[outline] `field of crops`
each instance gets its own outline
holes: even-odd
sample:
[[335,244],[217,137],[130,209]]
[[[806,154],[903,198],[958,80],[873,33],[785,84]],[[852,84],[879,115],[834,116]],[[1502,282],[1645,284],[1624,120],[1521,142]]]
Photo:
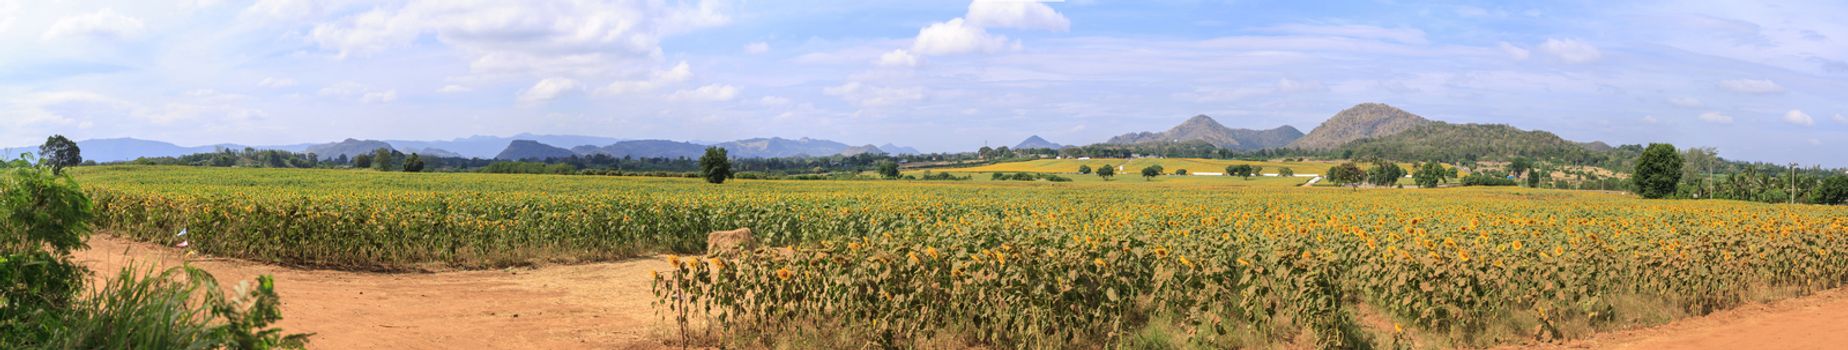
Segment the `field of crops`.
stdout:
[[77,168],[77,178],[96,199],[99,228],[145,240],[175,244],[174,232],[189,228],[194,246],[204,253],[294,264],[395,269],[429,264],[487,268],[538,261],[600,260],[661,252],[696,253],[708,231],[751,226],[767,244],[794,249],[764,249],[735,256],[674,258],[677,269],[654,275],[661,309],[688,332],[738,343],[772,343],[807,338],[810,347],[860,346],[1045,348],[1162,344],[1219,348],[1287,344],[1310,346],[1457,346],[1582,336],[1592,331],[1703,313],[1743,302],[1840,286],[1848,277],[1848,208],[1716,201],[1646,201],[1615,194],[1507,188],[1385,189],[1353,191],[1263,181],[959,182],[855,181],[736,181],[714,186],[689,179],[520,175],[375,173],[367,171],[145,167]]
[[[1080,166],[1100,167],[1106,164],[1121,166],[1123,170],[1118,176],[1134,177],[1139,170],[1150,165],[1161,165],[1168,173],[1180,169],[1198,172],[1224,173],[1226,167],[1234,165],[1246,165],[1261,166],[1264,174],[1276,174],[1279,168],[1289,167],[1298,175],[1316,175],[1325,174],[1329,168],[1339,165],[1339,162],[1319,161],[1288,162],[1280,161],[1253,161],[1187,158],[1158,158],[1112,159],[1098,158],[1085,160],[1073,159],[1045,159],[1017,162],[1008,162],[971,167],[932,169],[930,170],[944,172],[967,172],[982,173],[1005,172],[1070,173],[1076,173]],[[1399,164],[1405,168],[1410,169],[1412,164]],[[1371,164],[1360,164],[1363,168],[1370,168]]]

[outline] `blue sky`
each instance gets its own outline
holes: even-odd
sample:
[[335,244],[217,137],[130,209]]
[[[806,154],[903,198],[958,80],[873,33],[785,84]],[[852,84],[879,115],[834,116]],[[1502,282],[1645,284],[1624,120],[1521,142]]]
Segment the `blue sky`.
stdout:
[[1574,140],[1717,147],[1726,158],[1842,166],[1848,161],[1848,25],[1848,4],[1822,1],[1445,2],[1145,1],[572,1],[338,0],[42,1],[0,0],[0,145],[34,144],[53,132],[77,138],[136,137],[193,145],[221,143],[280,144],[332,141],[345,138],[437,139],[527,132],[710,141],[769,136],[826,138],[853,144],[897,143],[932,151],[966,151],[985,145],[1011,145],[1034,133],[1068,145],[1098,142],[1123,132],[1162,130],[1195,114],[1207,114],[1232,127],[1267,128],[1288,124],[1307,132],[1336,111],[1361,102],[1386,102],[1432,119],[1545,129]]

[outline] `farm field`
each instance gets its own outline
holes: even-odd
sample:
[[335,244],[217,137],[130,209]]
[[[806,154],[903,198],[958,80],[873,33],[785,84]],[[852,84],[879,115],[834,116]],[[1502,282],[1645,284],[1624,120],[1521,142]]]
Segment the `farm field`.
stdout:
[[355,269],[470,269],[544,263],[610,260],[661,253],[700,254],[707,231],[750,226],[772,248],[723,257],[669,257],[672,268],[653,274],[657,302],[670,325],[685,325],[684,340],[794,347],[891,346],[1070,347],[1164,345],[1210,347],[1484,346],[1544,339],[1581,338],[1602,330],[1657,323],[1748,303],[1833,288],[1848,280],[1848,208],[1717,201],[1646,201],[1616,194],[1507,188],[1375,189],[1299,188],[1292,182],[1200,177],[1075,182],[897,181],[736,181],[714,186],[691,179],[578,176],[377,173],[364,171],[112,166],[72,170],[96,203],[99,228],[144,241],[172,244],[184,228],[198,252],[275,263]]
[[[1171,172],[1178,169],[1184,169],[1195,172],[1223,173],[1226,166],[1239,165],[1251,165],[1263,167],[1263,172],[1267,174],[1276,174],[1278,169],[1286,167],[1290,168],[1298,175],[1319,175],[1327,173],[1327,169],[1338,165],[1342,162],[1321,161],[1286,162],[1280,161],[1254,161],[1188,158],[1151,158],[1119,159],[1097,158],[1084,160],[1074,159],[1044,159],[1016,162],[1009,162],[970,167],[929,169],[938,172],[964,173],[969,172],[1023,172],[1046,173],[1067,173],[1076,174],[1080,166],[1088,166],[1096,168],[1106,164],[1123,166],[1118,176],[1134,176],[1141,169],[1150,165],[1160,165],[1167,171]],[[1400,163],[1401,167],[1410,169],[1412,165],[1408,163]],[[1370,164],[1361,164],[1364,169],[1371,168]]]

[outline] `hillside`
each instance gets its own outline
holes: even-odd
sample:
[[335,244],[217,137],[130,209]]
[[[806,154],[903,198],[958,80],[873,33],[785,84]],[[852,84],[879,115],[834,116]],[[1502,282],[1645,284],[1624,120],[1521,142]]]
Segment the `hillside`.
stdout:
[[602,147],[592,146],[581,146],[575,147],[571,150],[581,154],[604,154],[619,158],[625,157],[644,158],[696,158],[702,155],[707,146],[691,143],[666,140],[634,140],[619,142]]
[[868,144],[868,145],[850,147],[840,152],[840,155],[847,156],[853,156],[863,154],[871,154],[882,155],[887,153],[876,146]]
[[1307,134],[1287,144],[1291,147],[1314,150],[1324,150],[1337,148],[1356,140],[1394,135],[1432,122],[1422,117],[1382,103],[1363,103],[1339,112]]
[[878,146],[878,148],[890,154],[901,155],[920,154],[921,152],[915,148],[895,145],[891,143],[887,143]]
[[[191,147],[184,147],[165,142],[127,138],[116,138],[112,139],[97,139],[78,141],[78,146],[82,151],[83,159],[99,162],[127,161],[143,157],[172,157],[189,154],[214,152],[220,149],[242,149],[242,146],[226,144]],[[16,156],[21,152],[37,153],[37,146],[15,148],[6,157]]]
[[1267,130],[1233,129],[1224,126],[1209,116],[1197,115],[1172,128],[1162,132],[1141,132],[1126,134],[1114,137],[1104,143],[1111,144],[1120,144],[1177,143],[1193,141],[1201,141],[1219,148],[1234,149],[1257,149],[1278,147],[1303,137],[1300,131],[1288,125]]
[[395,149],[392,145],[382,141],[372,140],[359,140],[350,138],[340,142],[310,146],[305,149],[305,153],[313,153],[325,159],[331,159],[343,155],[349,158],[361,154],[368,154],[380,148]]
[[1426,122],[1421,125],[1389,136],[1357,140],[1338,148],[1362,157],[1377,157],[1402,160],[1435,160],[1447,162],[1470,160],[1504,160],[1519,157],[1566,160],[1578,164],[1599,164],[1611,158],[1617,152],[1603,143],[1579,143],[1566,140],[1550,132],[1535,130],[1529,131],[1502,124],[1452,124],[1440,122]]
[[1033,135],[1016,145],[1013,149],[1061,149],[1069,146],[1054,143],[1044,139],[1037,135]]
[[501,152],[494,159],[505,160],[539,160],[570,157],[577,154],[571,150],[560,148],[530,140],[514,140]]
[[727,149],[732,157],[749,158],[774,158],[804,156],[814,156],[818,157],[838,155],[847,150],[850,146],[837,142],[826,140],[805,138],[795,139],[786,139],[778,137],[770,138],[757,138],[720,143],[715,145]]
[[414,140],[390,140],[384,141],[401,150],[411,150],[436,149],[445,150],[463,157],[478,158],[489,158],[495,156],[514,140],[528,140],[554,146],[569,147],[584,145],[610,145],[624,140],[614,138],[577,135],[538,135],[527,133],[521,133],[510,137],[492,136],[475,136],[445,140],[424,141]]

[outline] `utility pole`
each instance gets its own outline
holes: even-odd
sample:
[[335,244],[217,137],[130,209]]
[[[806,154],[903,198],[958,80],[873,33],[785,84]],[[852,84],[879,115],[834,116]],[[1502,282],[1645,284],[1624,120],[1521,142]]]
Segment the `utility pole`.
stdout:
[[1796,196],[1795,185],[1795,181],[1798,164],[1793,162],[1790,165],[1788,177],[1789,189],[1787,192],[1788,201],[1790,204],[1794,204]]

